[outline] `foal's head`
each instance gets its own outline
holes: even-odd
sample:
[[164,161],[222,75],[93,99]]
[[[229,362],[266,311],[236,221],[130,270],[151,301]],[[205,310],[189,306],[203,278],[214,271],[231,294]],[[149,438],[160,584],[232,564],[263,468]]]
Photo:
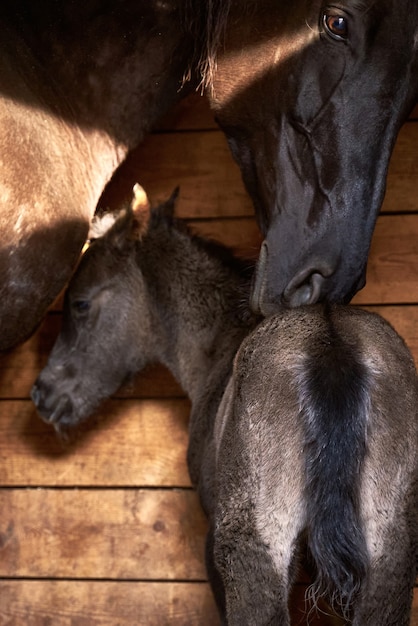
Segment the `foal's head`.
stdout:
[[[57,429],[75,424],[89,415],[101,400],[110,396],[122,383],[125,379],[154,359],[158,338],[153,327],[146,281],[136,262],[138,248],[147,237],[151,215],[149,203],[142,189],[137,186],[134,202],[116,215],[107,214],[93,222],[91,234],[95,237],[82,258],[65,295],[63,325],[46,367],[38,378],[32,391],[32,397],[43,418],[54,424]],[[173,212],[175,195],[158,210],[169,215]]]

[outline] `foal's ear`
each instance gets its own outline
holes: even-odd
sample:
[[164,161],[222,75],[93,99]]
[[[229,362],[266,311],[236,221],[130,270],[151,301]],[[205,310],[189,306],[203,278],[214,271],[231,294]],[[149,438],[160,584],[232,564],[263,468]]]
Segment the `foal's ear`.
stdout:
[[111,211],[113,212],[108,212],[94,216],[92,221],[90,227],[88,235],[88,241],[92,241],[96,239],[100,238],[107,234],[113,227],[116,222],[121,218],[121,213],[125,214],[125,211]]
[[131,208],[133,217],[132,223],[131,236],[134,239],[140,239],[147,233],[150,218],[151,206],[146,193],[142,186],[136,183],[133,188],[134,197],[131,204]]
[[170,219],[174,217],[175,208],[177,199],[179,195],[179,191],[180,189],[178,185],[173,191],[171,195],[166,202],[163,203],[159,208],[166,217]]
[[120,211],[113,225],[105,234],[106,241],[113,247],[120,250],[122,252],[130,249],[133,241],[132,233],[134,217],[133,216],[132,208],[129,206]]
[[138,183],[133,188],[134,197],[130,205],[117,212],[110,212],[94,218],[91,225],[89,235],[90,240],[106,237],[107,242],[116,248],[123,250],[130,247],[134,241],[140,239],[147,231],[150,215],[150,203],[144,190]]

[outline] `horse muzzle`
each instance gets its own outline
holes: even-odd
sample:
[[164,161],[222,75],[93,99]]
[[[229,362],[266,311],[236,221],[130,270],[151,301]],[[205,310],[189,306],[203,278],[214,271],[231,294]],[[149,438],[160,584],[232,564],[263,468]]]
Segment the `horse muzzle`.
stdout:
[[31,398],[34,403],[39,414],[46,423],[53,425],[58,432],[63,428],[67,428],[72,426],[78,421],[75,415],[73,403],[68,393],[62,393],[57,395],[52,388],[38,377],[33,386],[31,392]]
[[333,272],[327,268],[323,268],[321,272],[316,267],[302,270],[288,284],[283,294],[282,299],[285,304],[291,307],[295,307],[303,305],[314,304],[320,300],[326,278]]
[[269,252],[268,243],[264,241],[261,248],[254,279],[250,303],[253,311],[267,317],[283,307],[295,307],[312,304],[323,301],[346,303],[350,301],[354,294],[365,285],[365,268],[360,273],[360,277],[353,278],[343,274],[337,258],[328,261],[314,256],[307,262],[288,280],[280,279],[285,272],[280,269],[279,260],[275,254],[273,260]]

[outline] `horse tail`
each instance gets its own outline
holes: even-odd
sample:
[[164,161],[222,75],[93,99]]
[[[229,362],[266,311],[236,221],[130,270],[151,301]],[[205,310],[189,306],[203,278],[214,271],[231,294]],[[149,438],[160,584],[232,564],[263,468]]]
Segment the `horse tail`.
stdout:
[[317,573],[311,592],[314,599],[324,594],[346,614],[366,575],[368,559],[366,542],[361,525],[359,507],[360,478],[367,445],[366,437],[370,406],[370,370],[362,360],[359,348],[347,342],[336,329],[332,319],[332,309],[326,309],[327,331],[312,341],[298,378],[299,400],[304,421],[305,439],[307,540]]

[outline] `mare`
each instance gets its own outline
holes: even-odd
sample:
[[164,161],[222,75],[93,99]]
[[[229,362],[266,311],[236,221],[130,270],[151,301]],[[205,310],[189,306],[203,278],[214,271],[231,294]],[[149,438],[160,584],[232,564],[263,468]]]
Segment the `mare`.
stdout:
[[416,100],[418,85],[418,5],[416,0],[347,0],[327,3],[320,0],[204,0],[74,0],[70,3],[53,0],[1,2],[0,84],[0,351],[15,346],[32,332],[73,271],[103,189],[130,149],[137,145],[155,122],[173,103],[201,82],[242,172],[244,182],[252,198],[264,238],[252,298],[254,309],[266,315],[278,305],[348,300],[363,284],[370,240],[384,193],[387,166],[398,130]]
[[315,603],[321,594],[355,626],[409,626],[417,544],[418,383],[413,360],[405,344],[388,323],[378,316],[346,305],[324,304],[286,308],[257,325],[248,305],[251,271],[224,248],[194,236],[173,218],[173,200],[151,212],[138,193],[135,210],[124,210],[108,232],[95,240],[84,255],[66,293],[63,327],[46,366],[33,386],[32,397],[43,419],[61,433],[81,422],[128,377],[153,361],[161,361],[172,371],[192,401],[188,463],[192,481],[197,488],[210,525],[206,549],[208,573],[223,623],[239,626],[289,625],[288,598],[298,560],[307,550],[316,572],[312,592]]

